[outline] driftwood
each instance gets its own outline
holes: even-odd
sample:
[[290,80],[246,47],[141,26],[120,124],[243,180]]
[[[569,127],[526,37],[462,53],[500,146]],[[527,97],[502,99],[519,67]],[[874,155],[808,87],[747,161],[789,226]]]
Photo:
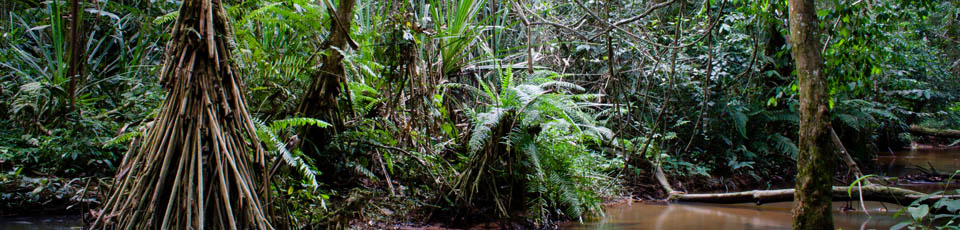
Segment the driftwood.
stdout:
[[[728,204],[753,202],[759,204],[768,203],[793,201],[795,189],[779,189],[777,190],[757,190],[741,192],[705,194],[691,194],[675,193],[671,194],[668,200],[675,201]],[[878,201],[897,204],[906,205],[911,203],[926,196],[927,194],[906,189],[894,187],[875,185],[867,185],[859,188],[854,187],[848,195],[848,187],[844,186],[833,186],[832,191],[834,201],[843,201],[860,200],[861,190],[863,195],[862,200],[873,201]],[[960,195],[935,195],[921,202],[924,203],[932,203],[944,198],[955,199],[960,198]]]
[[915,134],[919,135],[932,136],[943,137],[956,138],[960,138],[960,130],[938,129],[923,127],[916,125],[910,125],[909,132]]
[[[728,204],[753,202],[757,204],[794,201],[795,189],[759,190],[725,193],[690,194],[674,191],[658,163],[654,177],[669,195],[668,201],[711,203]],[[850,201],[854,200],[865,201],[877,201],[905,205],[926,197],[928,194],[902,188],[878,185],[869,178],[862,180],[864,185],[851,188],[844,186],[832,186],[833,201]],[[838,156],[859,179],[865,176],[843,146],[835,131],[831,127],[830,134],[837,148]],[[920,203],[931,204],[941,199],[960,199],[960,195],[937,195],[928,197]]]

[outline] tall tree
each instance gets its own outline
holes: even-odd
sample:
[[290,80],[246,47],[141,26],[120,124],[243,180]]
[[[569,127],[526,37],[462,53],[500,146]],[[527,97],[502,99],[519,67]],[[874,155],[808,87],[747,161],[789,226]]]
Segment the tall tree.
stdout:
[[[328,128],[306,127],[303,133],[307,140],[306,144],[311,145],[303,149],[308,156],[316,158],[315,150],[324,148],[330,140],[332,133],[343,128],[342,112],[338,105],[337,99],[341,92],[341,85],[345,83],[345,74],[342,62],[343,58],[340,52],[330,48],[329,51],[322,61],[322,65],[298,107],[298,114],[302,116],[315,117],[329,122],[333,125],[332,129]],[[333,7],[328,7],[331,18],[331,31],[323,48],[335,47],[341,50],[345,49],[348,42],[352,46],[356,46],[349,37],[349,33],[351,25],[355,0],[340,0],[335,12]],[[350,107],[344,107],[349,111]]]
[[71,0],[71,8],[69,32],[67,43],[67,47],[69,50],[69,62],[67,75],[70,79],[68,86],[68,96],[70,101],[68,105],[67,112],[69,112],[75,109],[77,89],[78,84],[82,84],[83,76],[82,70],[83,66],[84,52],[83,46],[84,44],[82,35],[83,23],[81,5],[80,0]]
[[790,39],[793,48],[792,52],[798,77],[800,96],[799,111],[800,117],[799,153],[797,158],[798,174],[796,180],[796,187],[794,211],[794,229],[833,229],[831,208],[832,196],[831,192],[833,169],[833,158],[829,133],[830,124],[824,72],[824,64],[820,51],[822,46],[817,32],[819,27],[814,0],[790,0],[789,5]]
[[131,152],[126,154],[117,175],[114,190],[94,226],[115,229],[272,229],[257,191],[262,191],[254,170],[263,170],[264,158],[244,97],[242,82],[230,57],[232,48],[226,38],[233,37],[221,0],[183,0],[178,17],[172,29],[171,41],[167,44],[164,65],[161,70],[160,83],[168,92],[155,120],[146,126],[149,127],[137,148],[131,147]]

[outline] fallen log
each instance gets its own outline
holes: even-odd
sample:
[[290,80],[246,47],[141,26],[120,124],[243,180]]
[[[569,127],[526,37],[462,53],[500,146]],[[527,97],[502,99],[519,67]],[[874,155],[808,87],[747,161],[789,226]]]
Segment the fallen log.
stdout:
[[[830,132],[833,141],[837,148],[838,157],[844,162],[857,178],[862,178],[863,185],[852,188],[844,186],[833,186],[831,190],[834,201],[876,201],[904,205],[908,205],[920,199],[928,197],[920,203],[931,204],[941,199],[960,199],[960,195],[939,195],[929,196],[925,193],[902,188],[878,185],[871,177],[865,177],[859,167],[846,150],[835,131],[831,127]],[[726,204],[745,203],[754,203],[758,205],[766,203],[785,202],[793,201],[796,189],[758,190],[724,193],[689,194],[673,189],[661,167],[658,163],[654,176],[664,190],[669,194],[667,200],[672,201],[708,203]]]
[[936,129],[918,126],[919,125],[910,125],[909,132],[919,135],[932,136],[944,137],[955,138],[960,138],[960,130],[940,129]]
[[[672,201],[729,204],[740,203],[755,203],[759,204],[768,203],[793,201],[795,189],[778,189],[776,190],[757,190],[740,192],[724,193],[698,194],[672,193],[668,199]],[[860,200],[861,190],[863,195],[862,200],[869,201],[877,201],[903,205],[907,205],[928,195],[927,194],[906,189],[894,187],[875,185],[861,186],[859,190],[855,187],[848,195],[848,187],[844,186],[833,186],[832,191],[834,201],[843,201]],[[960,195],[936,195],[920,202],[927,204],[931,204],[941,199],[960,199]]]

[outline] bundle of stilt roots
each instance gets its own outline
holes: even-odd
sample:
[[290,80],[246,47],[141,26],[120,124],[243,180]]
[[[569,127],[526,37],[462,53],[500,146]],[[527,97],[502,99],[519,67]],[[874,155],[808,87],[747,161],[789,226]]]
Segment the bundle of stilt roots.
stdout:
[[263,152],[255,134],[253,122],[247,109],[240,78],[229,60],[231,48],[227,39],[232,35],[220,0],[184,0],[178,17],[172,29],[160,81],[167,91],[165,100],[155,119],[142,137],[132,143],[119,168],[111,195],[92,228],[124,229],[272,229],[259,193],[267,190],[257,185],[267,182],[255,172],[263,172]]

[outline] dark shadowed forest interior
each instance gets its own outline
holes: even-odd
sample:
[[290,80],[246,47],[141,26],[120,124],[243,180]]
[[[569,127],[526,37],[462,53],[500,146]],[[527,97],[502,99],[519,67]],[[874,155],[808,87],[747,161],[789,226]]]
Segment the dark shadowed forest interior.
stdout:
[[2,0],[0,10],[0,229],[723,229],[960,229],[960,78],[960,0],[241,0]]

